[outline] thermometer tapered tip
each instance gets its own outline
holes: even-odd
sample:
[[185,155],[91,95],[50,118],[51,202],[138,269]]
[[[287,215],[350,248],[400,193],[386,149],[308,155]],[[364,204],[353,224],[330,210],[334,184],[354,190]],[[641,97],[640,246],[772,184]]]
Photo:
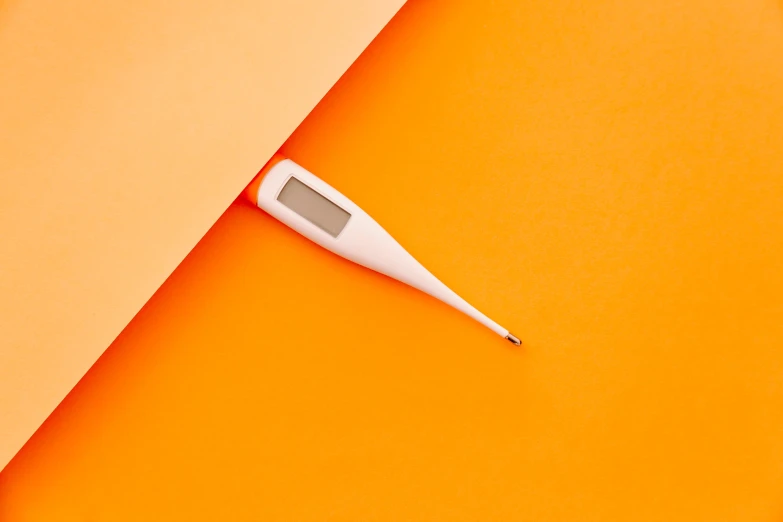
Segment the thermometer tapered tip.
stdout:
[[510,342],[516,346],[520,346],[522,344],[520,339],[510,333],[508,333],[505,338],[506,339]]

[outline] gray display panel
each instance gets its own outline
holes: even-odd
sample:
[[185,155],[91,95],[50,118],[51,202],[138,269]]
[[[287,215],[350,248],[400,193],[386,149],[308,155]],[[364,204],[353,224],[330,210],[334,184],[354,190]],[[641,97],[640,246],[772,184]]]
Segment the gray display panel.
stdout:
[[287,182],[277,197],[278,201],[334,237],[338,236],[352,215],[294,177],[291,177]]

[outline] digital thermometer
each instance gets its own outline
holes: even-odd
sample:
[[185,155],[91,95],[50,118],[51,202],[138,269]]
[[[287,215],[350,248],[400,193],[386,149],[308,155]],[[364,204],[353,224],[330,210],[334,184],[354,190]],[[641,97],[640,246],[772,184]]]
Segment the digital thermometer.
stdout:
[[517,346],[521,344],[520,340],[504,328],[480,312],[455,293],[427,270],[369,215],[346,197],[313,174],[291,160],[276,156],[265,168],[247,189],[248,196],[261,209],[314,242],[342,257],[416,288],[446,303],[469,316]]

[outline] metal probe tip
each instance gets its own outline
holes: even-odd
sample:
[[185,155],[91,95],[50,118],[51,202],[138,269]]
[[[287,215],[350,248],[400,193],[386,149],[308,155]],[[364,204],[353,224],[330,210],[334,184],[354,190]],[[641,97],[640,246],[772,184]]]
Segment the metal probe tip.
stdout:
[[506,339],[510,342],[516,346],[520,346],[522,344],[519,338],[510,333],[509,332],[505,338]]

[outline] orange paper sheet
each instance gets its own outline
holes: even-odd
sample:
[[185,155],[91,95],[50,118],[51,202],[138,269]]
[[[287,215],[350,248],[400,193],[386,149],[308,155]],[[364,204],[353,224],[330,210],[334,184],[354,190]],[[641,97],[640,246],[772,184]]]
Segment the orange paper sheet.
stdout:
[[244,202],[233,204],[0,476],[0,518],[4,522],[107,521],[641,522],[780,522],[783,514],[783,140],[783,19],[779,3],[762,0],[495,0],[410,0],[281,149],[364,207],[439,277],[526,341],[520,350],[430,297],[339,259]]
[[268,158],[275,151],[402,4],[402,0],[258,1],[155,1],[120,2],[9,0],[0,3],[0,289],[0,465],[1,469],[191,249]]

